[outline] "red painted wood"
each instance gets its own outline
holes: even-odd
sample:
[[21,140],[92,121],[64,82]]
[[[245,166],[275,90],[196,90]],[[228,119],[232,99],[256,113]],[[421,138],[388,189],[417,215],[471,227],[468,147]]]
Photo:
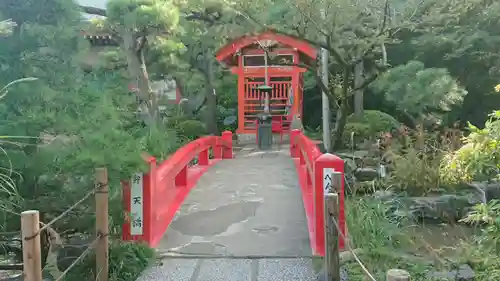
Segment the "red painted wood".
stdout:
[[[293,130],[290,135],[291,139],[290,153],[294,160],[298,175],[302,193],[305,211],[308,223],[308,227],[312,252],[316,255],[324,256],[325,245],[324,228],[324,208],[323,179],[323,168],[331,168],[344,174],[344,161],[335,155],[321,153],[315,142],[306,137],[303,133],[298,130]],[[339,205],[340,209],[338,221],[342,232],[345,237],[346,233],[344,200],[344,182],[342,181],[339,197]],[[345,248],[344,241],[341,237],[339,241],[339,246],[341,250]]]
[[[124,223],[122,237],[123,240],[139,240],[145,242],[148,246],[153,247],[158,245],[175,214],[180,207],[191,190],[199,179],[209,168],[222,159],[229,159],[233,158],[232,140],[232,132],[224,132],[222,137],[214,136],[205,136],[189,143],[179,149],[172,155],[168,159],[157,165],[155,157],[149,157],[147,161],[149,165],[149,172],[144,175],[143,180],[143,199],[144,197],[143,212],[144,217],[143,226],[144,231],[142,236],[132,237],[130,233],[129,219]],[[123,192],[124,209],[130,211],[130,186],[128,182],[123,185]],[[208,160],[208,150],[219,151],[220,158]],[[188,165],[192,160],[199,155],[207,155],[201,157],[201,163],[194,165]]]
[[[238,53],[237,66],[230,65],[232,73],[238,75],[238,127],[236,131],[239,133],[256,133],[256,118],[257,114],[263,111],[264,96],[256,87],[260,85],[265,84],[272,86],[273,90],[270,94],[272,111],[271,115],[281,115],[283,119],[289,119],[285,115],[285,110],[289,104],[289,92],[293,89],[294,97],[293,104],[286,113],[289,115],[294,115],[299,114],[302,118],[302,89],[299,85],[301,76],[307,69],[293,65],[289,66],[267,66],[268,84],[261,79],[266,77],[266,67],[262,66],[244,66],[243,61],[244,55],[264,55],[265,51],[257,47],[245,48],[260,40],[273,40],[287,47],[281,46],[271,51],[272,54],[281,55],[292,55],[294,63],[299,64],[299,52],[305,54],[315,60],[317,53],[316,49],[307,43],[296,38],[269,31],[256,35],[242,37],[221,48],[216,55],[218,60],[222,62]],[[283,139],[283,133],[288,133],[288,130],[281,124],[275,126],[274,133],[280,133],[280,138]],[[277,77],[289,77],[291,81],[272,81]],[[263,81],[259,82],[255,81],[253,82],[247,80],[256,78]],[[215,156],[219,156],[217,150]],[[279,126],[281,129],[275,129]]]
[[245,36],[239,38],[222,47],[216,54],[217,61],[223,61],[228,57],[234,54],[240,50],[258,41],[263,40],[274,40],[294,48],[310,57],[312,59],[316,59],[317,53],[317,49],[308,43],[302,40],[285,35],[270,31],[268,31],[263,33],[255,35]]

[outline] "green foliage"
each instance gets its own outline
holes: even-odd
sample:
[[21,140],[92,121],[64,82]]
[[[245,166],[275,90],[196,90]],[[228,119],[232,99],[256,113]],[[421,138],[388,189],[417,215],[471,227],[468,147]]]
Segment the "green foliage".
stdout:
[[190,140],[193,140],[198,138],[207,134],[207,131],[205,125],[201,122],[197,120],[184,120],[186,121],[181,121],[177,126],[178,129],[180,134]]
[[[138,120],[136,96],[129,94],[127,87],[129,80],[121,70],[109,71],[98,69],[91,73],[84,73],[80,67],[78,58],[86,48],[86,43],[80,34],[82,24],[79,9],[73,1],[61,0],[34,1],[28,0],[19,1],[0,1],[0,9],[6,18],[12,18],[18,26],[0,45],[0,86],[23,77],[37,77],[36,81],[11,85],[0,103],[0,131],[2,136],[12,136],[12,140],[3,138],[1,145],[3,155],[0,159],[0,167],[13,167],[5,176],[0,176],[8,188],[0,191],[0,207],[4,215],[0,219],[1,231],[20,231],[19,217],[15,215],[27,209],[38,209],[42,215],[42,220],[46,222],[63,212],[68,206],[81,199],[94,185],[94,169],[98,167],[108,168],[110,195],[110,239],[119,234],[123,217],[120,180],[128,179],[132,173],[146,168],[140,154],[147,151],[161,160],[178,147],[176,134],[159,123],[156,127],[146,127]],[[126,246],[113,246],[111,255],[113,269],[112,274],[116,280],[126,280],[137,275],[146,266],[145,259],[151,256],[151,250]],[[55,223],[54,227],[65,239],[66,233],[89,234],[95,231],[95,217],[87,210],[93,206],[91,201],[83,204]],[[1,249],[4,244],[11,245],[15,237],[6,237],[2,237]],[[89,275],[96,265],[92,265],[82,274],[78,275],[78,280]],[[46,241],[42,241],[45,250]]]
[[[139,276],[153,261],[155,254],[154,250],[142,244],[136,243],[125,243],[116,241],[110,244],[109,251],[109,281],[123,281],[136,280]],[[86,258],[73,269],[69,273],[65,279],[67,281],[71,281],[82,280],[83,276],[92,278],[95,274],[95,255],[91,255]]]
[[424,151],[409,147],[403,153],[393,154],[390,163],[390,174],[386,181],[386,186],[398,191],[404,192],[411,196],[420,196],[425,195],[431,192],[439,192],[442,186],[440,179],[439,167],[442,155],[439,151]]
[[400,127],[400,124],[395,118],[388,114],[377,110],[364,110],[362,118],[358,118],[351,114],[347,119],[347,123],[359,123],[368,125],[371,133],[390,132]]
[[474,180],[482,181],[487,180],[500,180],[499,176],[500,166],[500,111],[496,111],[490,114],[490,118],[485,124],[484,129],[481,129],[469,123],[469,129],[471,132],[465,139],[465,145],[456,151],[448,154],[443,160],[441,164],[441,171],[444,180],[454,183],[467,182]]
[[347,116],[347,123],[360,123],[369,126],[369,133],[373,135],[383,132],[391,132],[395,130],[402,125],[395,118],[388,114],[377,110],[365,110],[362,117],[358,118],[353,115]]
[[[469,121],[476,125],[483,124],[487,117],[488,113],[498,108],[500,101],[500,95],[495,95],[491,86],[497,84],[500,71],[500,59],[498,55],[500,44],[500,30],[498,26],[498,15],[500,11],[500,3],[495,1],[469,0],[465,2],[439,1],[425,1],[424,10],[433,12],[421,20],[429,20],[428,24],[420,29],[400,36],[406,43],[388,53],[391,61],[395,64],[399,64],[415,59],[424,62],[427,67],[447,68],[452,76],[456,78],[469,92],[462,106],[458,107],[452,111],[450,116],[464,122]],[[421,14],[415,15],[420,18]]]
[[494,250],[498,254],[500,254],[500,201],[496,200],[493,200],[487,204],[483,203],[475,206],[473,210],[466,218],[462,219],[463,222],[474,224],[485,224],[486,226],[482,231],[482,235],[480,238],[480,242],[483,246]]
[[415,119],[428,118],[450,111],[454,105],[460,105],[467,92],[457,84],[456,80],[450,76],[447,69],[441,68],[425,68],[423,63],[416,61],[411,61],[403,65],[397,66],[389,70],[373,83],[373,89],[379,92],[384,92],[387,100],[395,105],[401,112],[405,112]]
[[366,140],[374,139],[377,135],[372,133],[371,128],[368,124],[359,123],[355,122],[353,123],[347,123],[345,126],[345,131],[343,135],[343,142],[344,146],[351,148],[356,147],[356,144],[361,143]]
[[476,279],[481,281],[494,280],[500,278],[500,263],[498,256],[500,253],[500,202],[497,200],[493,200],[486,204],[477,204],[467,217],[461,220],[463,222],[474,225],[483,225],[482,233],[477,237],[472,245],[467,245],[464,255],[468,258],[468,262],[473,266],[477,274]]
[[360,143],[365,140],[372,140],[377,137],[382,133],[387,132],[391,132],[395,130],[400,127],[400,123],[396,119],[390,115],[380,111],[374,110],[365,110],[361,118],[356,117],[352,115],[347,118],[347,122],[345,128],[345,132],[343,137],[344,141],[343,140],[344,145],[349,146],[351,145],[351,138],[354,137],[354,144]]
[[434,134],[430,134],[420,130],[407,132],[406,131],[398,136],[387,135],[382,142],[385,147],[385,151],[383,157],[389,165],[389,176],[384,179],[384,184],[388,187],[396,191],[403,192],[411,196],[422,196],[434,192],[439,192],[446,188],[450,188],[442,182],[439,168],[445,152],[449,150],[450,140],[442,137],[438,133]]
[[[407,249],[416,241],[411,241],[409,233],[404,229],[405,221],[392,221],[387,215],[390,206],[377,200],[370,198],[352,198],[346,201],[346,218],[349,236],[353,249],[363,249],[363,253],[360,258],[367,269],[377,280],[384,280],[387,270],[394,268],[403,268],[411,273],[412,278],[416,280],[426,280],[422,278],[429,266],[417,260],[405,259],[401,253],[402,249]],[[345,264],[349,273],[349,280],[366,280],[366,274],[354,259]]]
[[140,33],[161,32],[171,31],[171,30],[175,29],[179,21],[179,11],[172,1],[158,0],[112,0],[107,2],[107,18],[111,23],[122,27],[128,30]]

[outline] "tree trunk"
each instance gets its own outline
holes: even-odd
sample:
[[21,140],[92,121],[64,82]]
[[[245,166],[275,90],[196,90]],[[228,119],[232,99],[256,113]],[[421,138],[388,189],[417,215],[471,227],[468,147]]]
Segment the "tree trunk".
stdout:
[[207,82],[206,91],[206,105],[207,109],[206,112],[206,124],[208,132],[215,135],[219,135],[219,132],[217,124],[217,99],[216,95],[215,86],[214,87],[215,82],[213,66],[213,60],[208,60],[205,74]]
[[152,92],[148,75],[147,68],[145,63],[143,49],[137,51],[137,39],[132,32],[125,31],[123,35],[123,47],[126,54],[128,72],[132,81],[135,81],[138,89],[140,102],[139,108],[146,113],[150,122],[154,122],[157,118],[158,105],[156,95]]
[[[363,89],[359,89],[354,92],[354,115],[358,118],[362,118],[363,114],[364,104]],[[360,62],[354,66],[354,88],[358,88],[359,87],[364,83],[363,78],[364,66],[362,61]]]
[[342,138],[347,120],[348,110],[349,83],[350,69],[345,67],[344,71],[343,84],[340,103],[339,107],[337,111],[334,132],[332,136],[332,140],[331,149],[339,149],[342,144]]

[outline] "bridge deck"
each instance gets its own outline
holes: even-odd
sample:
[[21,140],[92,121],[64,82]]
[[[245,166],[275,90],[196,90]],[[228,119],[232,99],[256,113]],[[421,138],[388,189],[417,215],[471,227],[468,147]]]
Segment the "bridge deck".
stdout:
[[[145,272],[139,281],[153,280],[200,281],[223,280],[240,281],[301,280],[316,280],[310,260],[298,256],[311,256],[311,251],[307,226],[300,189],[293,162],[289,157],[288,149],[260,152],[250,148],[243,148],[234,159],[220,162],[203,176],[191,192],[171,224],[157,250],[161,254],[191,254],[193,258],[165,258],[162,265],[158,265]],[[223,258],[202,258],[198,256],[211,255],[225,256]],[[277,258],[284,255],[289,258]]]

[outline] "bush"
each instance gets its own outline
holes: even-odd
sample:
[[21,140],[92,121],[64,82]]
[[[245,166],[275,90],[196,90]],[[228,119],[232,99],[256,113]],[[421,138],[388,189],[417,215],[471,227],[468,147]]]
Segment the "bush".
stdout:
[[355,145],[367,139],[374,137],[375,136],[371,133],[371,129],[369,125],[361,123],[354,122],[352,123],[347,123],[345,126],[343,137],[343,142],[344,146],[351,148],[353,148],[353,143],[355,147]]
[[389,165],[390,172],[388,177],[384,180],[387,185],[394,190],[403,192],[413,196],[421,196],[433,192],[439,192],[446,187],[441,179],[440,171],[439,167],[445,153],[448,149],[449,141],[438,134],[432,135],[420,130],[416,131],[409,131],[397,137],[387,136],[381,141],[385,146],[384,159]]
[[195,120],[186,120],[178,123],[177,128],[178,126],[179,133],[180,135],[189,139],[192,140],[196,139],[207,134],[207,130],[205,126],[201,121]]
[[[110,243],[109,250],[109,281],[125,281],[136,280],[142,272],[150,266],[153,261],[155,254],[154,250],[143,244],[135,243],[124,243],[120,241]],[[84,280],[95,280],[95,255],[90,255],[81,262],[74,269],[70,271],[64,280],[69,281]]]
[[447,155],[442,161],[441,170],[442,176],[445,181],[453,183],[468,182],[475,180],[481,181],[490,180],[499,180],[500,162],[500,110],[490,114],[490,118],[485,124],[484,129],[480,129],[469,123],[470,134],[465,139],[465,145],[456,151]]
[[402,125],[395,118],[388,114],[380,111],[374,110],[365,110],[361,118],[356,118],[353,114],[347,118],[347,123],[360,123],[368,126],[371,133],[374,134],[382,132],[390,132],[400,127]]
[[470,264],[474,269],[477,275],[475,280],[499,280],[500,276],[500,259],[498,259],[500,252],[500,223],[498,218],[500,217],[500,201],[496,200],[493,200],[489,203],[476,205],[466,218],[465,218],[460,221],[474,225],[483,225],[482,233],[476,237],[473,245],[466,245],[463,256],[467,258],[466,262]]
[[388,114],[380,111],[374,110],[365,110],[363,116],[360,118],[355,117],[354,115],[350,115],[347,119],[347,124],[346,124],[343,136],[343,144],[348,147],[352,147],[351,140],[351,136],[354,132],[354,145],[368,139],[372,139],[376,137],[381,133],[386,132],[391,132],[400,127],[400,124],[395,118]]
[[405,192],[409,195],[416,196],[424,195],[434,191],[439,191],[442,186],[440,179],[439,167],[441,159],[441,153],[437,151],[423,151],[410,146],[404,153],[396,153],[392,155],[390,166],[391,172],[387,180],[388,185],[395,190]]

